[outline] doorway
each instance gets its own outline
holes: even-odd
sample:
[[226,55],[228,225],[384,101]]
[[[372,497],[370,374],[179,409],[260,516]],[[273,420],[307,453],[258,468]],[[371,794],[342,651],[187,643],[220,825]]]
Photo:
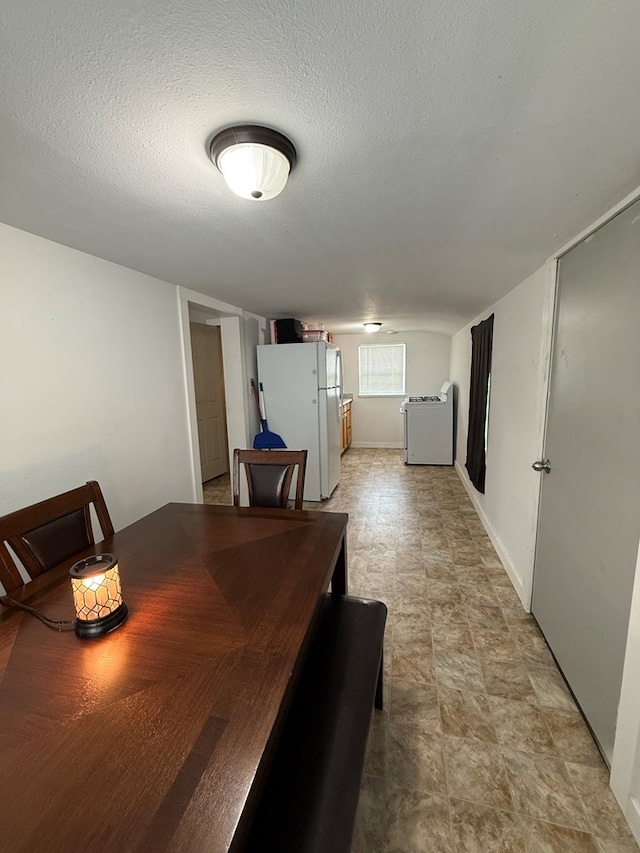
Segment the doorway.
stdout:
[[[193,369],[190,320],[213,320],[220,325],[223,357],[226,421],[229,448],[247,447],[258,426],[254,411],[249,379],[257,377],[256,358],[256,345],[268,341],[269,325],[267,320],[215,299],[179,286],[178,291],[178,306],[183,347],[183,367],[186,391],[187,427],[189,434],[189,463],[192,482],[193,500],[200,504],[203,500]],[[244,500],[247,496],[241,491],[241,496]]]
[[198,437],[200,453],[201,480],[204,483],[229,471],[224,379],[220,327],[197,322],[190,322]]
[[640,371],[640,280],[640,201],[628,207],[559,260],[557,302],[544,455],[551,463],[542,483],[533,587],[532,610],[607,760],[611,763],[639,536],[637,509],[640,504],[640,455],[639,450],[640,396],[637,392],[637,378]]

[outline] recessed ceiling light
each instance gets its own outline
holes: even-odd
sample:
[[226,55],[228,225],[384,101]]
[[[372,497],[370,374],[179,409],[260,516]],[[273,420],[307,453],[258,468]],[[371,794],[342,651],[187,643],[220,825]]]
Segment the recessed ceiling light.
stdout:
[[210,155],[230,189],[238,195],[249,200],[264,201],[275,197],[284,189],[290,172],[296,162],[297,157],[295,148],[289,139],[277,131],[256,125],[243,125],[224,129],[213,138],[210,147]]
[[365,322],[363,325],[366,333],[372,333],[379,332],[383,323],[377,322]]

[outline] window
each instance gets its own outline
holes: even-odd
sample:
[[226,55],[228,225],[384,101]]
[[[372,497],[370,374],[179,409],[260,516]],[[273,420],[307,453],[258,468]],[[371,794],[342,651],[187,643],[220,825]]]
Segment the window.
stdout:
[[359,350],[359,396],[401,396],[405,394],[406,343],[375,345],[360,345]]

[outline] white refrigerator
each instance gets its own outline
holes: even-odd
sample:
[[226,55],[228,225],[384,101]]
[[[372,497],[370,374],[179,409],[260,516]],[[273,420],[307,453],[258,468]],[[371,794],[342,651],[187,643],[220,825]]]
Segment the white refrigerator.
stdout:
[[263,345],[257,346],[258,378],[263,385],[268,425],[269,429],[282,437],[288,449],[308,449],[304,496],[305,501],[318,501],[329,498],[340,480],[341,468],[342,365],[340,348],[325,342],[306,343]]

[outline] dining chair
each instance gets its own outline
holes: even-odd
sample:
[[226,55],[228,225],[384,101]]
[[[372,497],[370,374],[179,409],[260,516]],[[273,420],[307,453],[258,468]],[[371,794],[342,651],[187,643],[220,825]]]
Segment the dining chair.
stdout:
[[295,497],[293,508],[300,511],[303,507],[303,495],[307,456],[307,450],[260,450],[250,449],[244,450],[235,448],[234,452],[233,473],[233,505],[239,507],[240,477],[240,465],[243,465],[246,474],[249,494],[249,502],[251,506],[287,508],[293,477],[297,470]]
[[32,579],[80,553],[95,543],[92,525],[90,507],[93,505],[104,539],[114,534],[114,530],[100,486],[97,481],[89,481],[84,485],[0,517],[0,579],[7,594],[26,584],[10,552],[9,547]]

